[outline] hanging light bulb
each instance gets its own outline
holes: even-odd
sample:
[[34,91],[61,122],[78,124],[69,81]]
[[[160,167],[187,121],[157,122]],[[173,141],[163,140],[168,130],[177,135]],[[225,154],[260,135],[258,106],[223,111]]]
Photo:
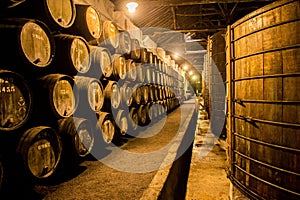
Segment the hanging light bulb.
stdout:
[[130,13],[134,13],[138,5],[138,3],[134,2],[130,2],[126,4],[126,6],[128,10]]

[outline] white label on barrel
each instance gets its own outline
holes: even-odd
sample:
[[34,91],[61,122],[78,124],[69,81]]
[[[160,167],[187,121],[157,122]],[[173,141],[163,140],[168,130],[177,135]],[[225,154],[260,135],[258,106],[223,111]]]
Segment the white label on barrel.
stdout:
[[37,149],[40,150],[47,148],[50,148],[51,146],[50,142],[46,142],[46,143],[41,144],[37,146]]
[[0,127],[3,128],[10,128],[18,125],[23,122],[27,114],[28,108],[28,104],[27,99],[22,92],[18,86],[14,84],[14,78],[10,77],[6,78],[0,78],[0,123],[1,123]]

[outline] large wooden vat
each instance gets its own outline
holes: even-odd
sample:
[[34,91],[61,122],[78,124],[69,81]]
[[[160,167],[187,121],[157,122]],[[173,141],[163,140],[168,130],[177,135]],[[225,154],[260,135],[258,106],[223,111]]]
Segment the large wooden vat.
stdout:
[[300,98],[299,94],[300,70],[300,16],[300,1],[282,0],[268,5],[249,14],[228,27],[227,36],[227,52],[228,108],[228,121],[227,125],[230,148],[228,152],[230,164],[229,169],[229,176],[233,185],[239,188],[249,196],[258,199],[300,199],[300,193]]

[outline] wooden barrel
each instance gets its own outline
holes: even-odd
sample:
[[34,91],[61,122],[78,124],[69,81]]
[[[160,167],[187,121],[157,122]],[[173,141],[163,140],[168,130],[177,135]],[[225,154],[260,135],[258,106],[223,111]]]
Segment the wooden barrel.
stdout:
[[136,63],[137,78],[137,82],[142,83],[145,81],[145,69],[144,71],[145,66],[141,63]]
[[45,22],[49,27],[53,31],[57,31],[62,29],[69,28],[74,23],[76,15],[76,11],[75,6],[73,0],[51,0],[53,1],[45,0],[26,0],[26,1],[18,5],[4,11],[0,14],[1,16],[8,17],[35,19]]
[[110,52],[107,48],[103,47],[94,46],[90,46],[91,50],[90,56],[89,56],[91,60],[91,66],[89,71],[87,74],[88,76],[93,77],[99,79],[105,78],[108,79],[112,77],[114,69],[113,69],[111,53]]
[[84,37],[90,44],[96,44],[96,39],[100,38],[100,37],[102,33],[102,22],[101,17],[97,10],[92,6],[91,5],[75,4],[76,11],[76,15],[75,20],[71,27],[67,29],[66,30],[67,33]]
[[155,103],[151,102],[150,102],[147,103],[148,107],[148,112],[149,122],[153,122],[157,116],[157,110],[153,108],[155,108]]
[[212,119],[210,124],[210,128],[211,132],[216,134],[223,138],[227,137],[226,136],[226,132],[225,123],[221,124],[219,123],[225,120],[225,103],[226,99],[225,94],[226,69],[225,65],[226,63],[225,40],[225,33],[221,32],[217,32],[211,36],[211,58],[212,60],[210,68],[210,79],[209,87],[210,97],[210,103],[209,107],[210,111],[210,115],[209,118]]
[[22,156],[22,161],[26,172],[31,176],[37,179],[43,179],[49,177],[54,173],[57,168],[58,164],[61,160],[62,146],[61,140],[57,132],[53,128],[46,126],[36,126],[38,127],[33,127],[24,132],[18,142],[17,153]]
[[261,199],[291,199],[295,200],[300,198],[300,170],[299,166],[300,160],[299,138],[300,130],[300,101],[299,92],[300,72],[299,68],[300,42],[300,1],[280,0],[263,7],[251,13],[232,24],[227,31],[227,55],[232,55],[232,57],[227,56],[228,101],[227,137],[230,145],[229,151],[229,176],[233,185],[243,191],[252,198]]
[[98,118],[97,126],[96,128],[101,132],[103,140],[106,143],[111,143],[114,138],[115,133],[115,129],[114,120],[112,114],[107,112],[97,112]]
[[135,39],[136,38],[132,38],[131,41],[131,51],[130,58],[135,61],[139,62],[141,57],[141,49],[139,40]]
[[153,56],[154,56],[153,52],[152,52],[149,50],[147,50],[147,52],[148,56],[147,54],[148,60],[148,64],[151,65],[153,64]]
[[148,104],[144,104],[146,105],[140,105],[138,108],[137,115],[138,113],[138,125],[143,126],[145,126],[149,124],[150,120],[149,113],[149,109]]
[[132,97],[133,91],[132,84],[129,83],[131,82],[125,82],[122,84],[120,84],[120,93],[122,101],[122,104],[125,106],[130,106],[132,103],[133,98]]
[[127,59],[126,62],[126,79],[129,81],[135,81],[137,78],[137,72],[136,65],[135,61],[131,59]]
[[72,76],[79,74],[85,74],[89,71],[91,64],[91,60],[89,54],[90,54],[90,50],[89,46],[87,42],[83,37],[74,35],[66,34],[58,34],[54,36],[56,44],[56,55],[53,63],[52,64],[53,72],[60,73]]
[[62,151],[65,157],[64,156],[65,161],[69,161],[69,159],[75,159],[75,160],[83,158],[87,156],[91,151],[93,147],[94,143],[94,127],[91,122],[87,119],[83,118],[71,117],[67,117],[69,118],[62,119],[58,121],[58,132],[62,139],[63,147]]
[[119,85],[118,82],[114,81],[108,81],[108,82],[104,87],[104,105],[102,109],[102,110],[106,111],[110,111],[112,109],[116,109],[120,106],[121,102],[121,98]]
[[120,54],[113,54],[112,58],[113,74],[114,80],[118,81],[119,79],[124,80],[126,77],[127,70],[126,61],[124,56]]
[[78,88],[79,92],[80,99],[79,100],[79,104],[76,110],[76,113],[85,113],[89,111],[90,110],[94,112],[96,111],[100,111],[104,103],[104,100],[103,87],[101,82],[95,78],[88,77],[82,76],[74,76],[75,83]]
[[130,58],[131,46],[131,37],[128,31],[124,30],[120,30],[119,33],[119,44],[116,50],[116,53],[119,54],[123,55],[126,59],[128,59]]
[[136,131],[138,127],[139,119],[137,111],[138,111],[137,108],[133,107],[131,107],[129,112],[128,123],[128,127],[130,132],[128,133],[132,134]]
[[4,44],[10,44],[5,46],[1,52],[1,63],[4,65],[8,65],[10,69],[13,69],[14,71],[22,73],[31,77],[35,75],[40,75],[47,72],[47,68],[52,62],[55,55],[55,43],[50,31],[47,26],[43,22],[31,19],[22,19],[13,18],[9,19],[0,19],[0,41]]
[[72,77],[67,75],[61,74],[49,74],[38,79],[36,83],[35,92],[34,90],[35,98],[35,102],[39,102],[36,108],[38,108],[38,113],[44,111],[42,117],[51,120],[52,117],[58,118],[62,118],[69,117],[74,114],[78,105],[79,100],[78,89]]
[[153,83],[152,80],[152,72],[153,70],[151,66],[146,66],[144,69],[145,74],[145,78],[144,82],[147,83]]
[[149,92],[148,101],[156,102],[155,101],[157,100],[156,89],[156,85],[152,84],[149,84],[148,87],[149,88]]
[[147,104],[149,100],[149,93],[150,93],[148,85],[142,84],[141,85],[141,103],[143,104]]
[[141,91],[142,84],[138,83],[134,85],[133,84],[132,91],[132,106],[133,104],[136,105],[140,105],[142,102],[142,89]]
[[149,60],[147,48],[143,47],[141,47],[140,52],[140,62],[143,64],[148,64],[149,62]]
[[111,52],[115,53],[115,51],[119,44],[119,31],[116,25],[113,21],[108,20],[104,20],[102,25],[103,27],[103,31],[99,40],[98,41],[98,45],[108,48]]
[[17,129],[23,126],[28,121],[30,114],[32,110],[32,91],[28,84],[22,76],[17,73],[11,71],[5,70],[0,70],[0,111],[1,109],[0,120],[1,124],[0,129],[2,131],[8,131]]
[[120,109],[117,113],[115,117],[115,122],[118,128],[118,131],[123,135],[125,135],[127,133],[128,129],[128,116],[126,116],[126,112],[124,110]]

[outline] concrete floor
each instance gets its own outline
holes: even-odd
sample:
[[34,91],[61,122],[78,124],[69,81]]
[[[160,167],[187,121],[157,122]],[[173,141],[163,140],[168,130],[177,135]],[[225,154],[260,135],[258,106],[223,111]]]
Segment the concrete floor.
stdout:
[[199,110],[197,125],[194,144],[193,146],[191,162],[189,174],[187,187],[186,200],[229,200],[230,186],[230,180],[226,176],[225,167],[226,169],[226,142],[217,138],[210,132],[209,127],[209,121],[207,118],[207,114],[204,110]]

